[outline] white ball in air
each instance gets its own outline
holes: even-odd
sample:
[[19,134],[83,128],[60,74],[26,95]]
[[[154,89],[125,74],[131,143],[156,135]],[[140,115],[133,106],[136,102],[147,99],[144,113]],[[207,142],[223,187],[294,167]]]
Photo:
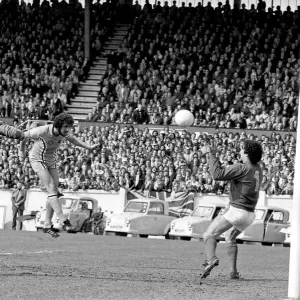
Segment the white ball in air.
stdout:
[[194,121],[194,117],[192,113],[190,111],[186,110],[181,110],[177,112],[175,116],[175,121],[178,126],[187,127],[193,125]]

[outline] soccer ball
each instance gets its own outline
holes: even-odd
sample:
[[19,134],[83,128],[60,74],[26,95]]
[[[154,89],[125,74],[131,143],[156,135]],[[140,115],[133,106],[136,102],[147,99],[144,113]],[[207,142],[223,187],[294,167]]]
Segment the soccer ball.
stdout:
[[181,110],[177,112],[175,116],[175,121],[178,126],[186,127],[191,126],[194,122],[194,117],[192,113],[190,111],[186,110]]

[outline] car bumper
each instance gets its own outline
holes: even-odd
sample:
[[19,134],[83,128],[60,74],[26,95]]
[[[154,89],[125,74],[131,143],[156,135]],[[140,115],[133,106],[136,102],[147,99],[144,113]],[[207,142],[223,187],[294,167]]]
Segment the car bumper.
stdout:
[[171,230],[169,234],[170,236],[183,237],[198,238],[202,238],[202,234],[200,234],[196,233],[191,230],[179,229],[175,229]]
[[124,226],[120,225],[109,225],[111,226],[106,226],[105,231],[108,232],[117,232],[131,234],[138,234],[138,230],[134,230],[129,227]]

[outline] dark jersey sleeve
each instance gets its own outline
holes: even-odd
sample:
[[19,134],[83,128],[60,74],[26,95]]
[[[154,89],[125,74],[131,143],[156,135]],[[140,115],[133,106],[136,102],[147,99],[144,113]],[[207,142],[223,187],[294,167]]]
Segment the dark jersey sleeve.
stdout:
[[209,164],[210,172],[214,180],[220,181],[224,181],[237,179],[243,176],[245,172],[242,164],[238,163],[224,167],[222,167],[219,161],[214,155],[210,155]]

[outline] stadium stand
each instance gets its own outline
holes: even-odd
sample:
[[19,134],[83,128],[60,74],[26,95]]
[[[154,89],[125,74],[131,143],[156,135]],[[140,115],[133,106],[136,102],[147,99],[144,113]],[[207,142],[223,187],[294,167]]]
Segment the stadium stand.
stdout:
[[[262,141],[264,152],[262,163],[264,179],[262,187],[269,195],[277,195],[282,194],[291,195],[293,191],[293,176],[296,141],[293,135],[287,134],[283,137],[278,133],[265,134],[259,137],[248,132],[234,133],[217,132],[213,135],[199,134],[201,135],[191,134],[184,129],[181,133],[166,126],[162,132],[154,131],[150,132],[148,128],[141,130],[130,125],[121,129],[117,123],[106,127],[92,126],[74,134],[86,141],[99,142],[102,146],[100,151],[96,150],[92,153],[66,144],[62,146],[57,155],[61,185],[70,190],[88,189],[118,190],[121,186],[129,190],[148,191],[171,190],[175,185],[184,191],[191,190],[203,193],[211,193],[222,194],[228,192],[227,182],[215,183],[209,173],[206,154],[202,151],[208,141],[214,140],[219,146],[220,153],[219,158],[224,166],[239,161],[239,147],[246,138]],[[16,145],[13,140],[2,139],[0,147],[0,188],[12,188],[19,179],[29,187],[34,188],[43,188],[31,167],[27,157],[23,162],[18,158]],[[30,150],[30,143],[27,150]]]
[[[102,143],[101,152],[90,153],[65,144],[58,152],[60,177],[63,187],[74,190],[83,189],[117,190],[121,186],[127,189],[156,191],[178,189],[217,194],[228,193],[227,182],[215,183],[209,174],[206,155],[201,150],[210,138],[219,143],[221,163],[225,165],[238,161],[239,147],[245,138],[261,140],[264,148],[263,167],[264,179],[262,187],[269,195],[292,194],[295,150],[296,142],[294,136],[288,133],[283,137],[278,131],[295,131],[297,124],[300,61],[299,56],[299,10],[292,12],[288,9],[284,12],[252,8],[232,9],[226,4],[214,8],[209,5],[193,7],[161,6],[159,0],[154,8],[149,2],[141,9],[134,4],[123,22],[134,20],[128,34],[116,51],[111,51],[107,58],[107,69],[104,77],[99,83],[100,89],[97,105],[87,117],[87,121],[111,122],[111,126],[95,126],[75,134],[84,140]],[[85,61],[83,54],[83,10],[79,2],[53,2],[52,6],[45,0],[39,6],[39,1],[31,4],[2,1],[0,11],[1,22],[0,55],[1,60],[0,117],[16,118],[15,125],[27,119],[38,119],[51,120],[77,94],[79,82],[87,77],[94,58],[101,51],[105,39],[112,34],[111,27],[125,15],[120,14],[120,6],[113,14],[109,4],[93,4],[92,40],[93,44],[91,61]],[[19,179],[29,188],[43,188],[31,168],[27,157],[23,162],[18,159],[15,141],[3,138],[0,142],[0,188],[12,188]],[[167,125],[175,125],[174,116],[179,109],[187,109],[193,112],[195,119],[194,127],[207,127],[241,129],[240,133],[227,133],[217,131],[213,136],[196,135],[169,129]],[[166,125],[162,133],[134,127],[135,124]],[[264,135],[257,137],[249,129],[264,130]],[[121,130],[120,123],[129,124]],[[22,21],[16,23],[16,13]]]
[[50,2],[44,0],[39,6],[39,1],[34,1],[32,5],[24,2],[3,1],[1,3],[0,16],[1,20],[0,29],[1,34],[0,43],[0,56],[1,60],[0,69],[1,78],[0,91],[0,117],[10,117],[22,120],[37,119],[52,120],[55,116],[63,111],[65,107],[78,92],[79,82],[85,80],[89,71],[91,62],[99,52],[114,26],[113,20],[108,19],[112,14],[104,9],[100,10],[93,6],[91,38],[94,42],[91,46],[91,57],[88,61],[84,56],[84,11],[81,5],[77,0],[70,3],[54,1]]
[[187,109],[192,111],[195,117],[194,126],[215,126],[229,128],[277,130],[295,130],[296,126],[299,85],[298,76],[300,68],[299,51],[299,10],[293,13],[288,9],[281,15],[272,11],[237,9],[228,9],[220,6],[215,9],[209,6],[183,7],[162,8],[159,3],[151,10],[147,4],[136,19],[119,49],[108,56],[108,64],[106,73],[100,83],[100,90],[97,105],[88,116],[86,120],[105,122],[175,125],[174,116],[179,109]]

